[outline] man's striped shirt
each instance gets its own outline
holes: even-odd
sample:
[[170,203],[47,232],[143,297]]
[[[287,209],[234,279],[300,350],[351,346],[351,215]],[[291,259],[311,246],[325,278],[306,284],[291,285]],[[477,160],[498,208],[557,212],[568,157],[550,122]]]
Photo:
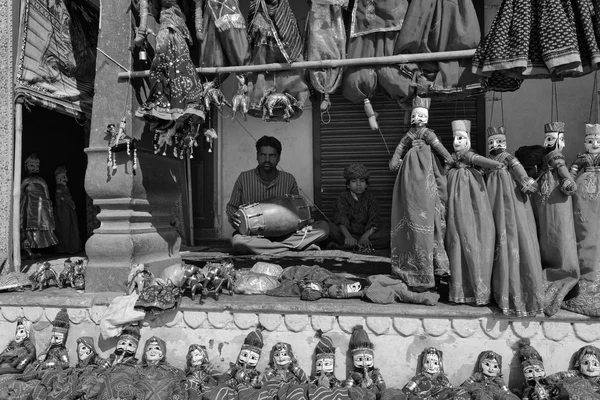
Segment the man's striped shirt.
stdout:
[[277,175],[272,181],[265,181],[261,179],[258,167],[241,173],[234,185],[230,200],[226,207],[226,211],[229,222],[233,227],[232,218],[241,205],[258,202],[275,197],[281,197],[287,195],[299,195],[299,191],[297,183],[293,175],[277,169]]

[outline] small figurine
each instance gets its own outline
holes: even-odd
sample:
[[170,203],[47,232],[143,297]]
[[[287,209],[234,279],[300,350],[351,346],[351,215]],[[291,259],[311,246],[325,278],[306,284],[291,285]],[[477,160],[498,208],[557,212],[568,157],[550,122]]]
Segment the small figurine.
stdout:
[[277,93],[275,87],[271,87],[265,91],[259,102],[259,107],[263,110],[262,119],[265,121],[270,121],[270,118],[273,117],[274,109],[279,108],[283,109],[283,119],[288,123],[295,112],[294,107],[300,107],[297,100],[290,93]]
[[247,114],[249,110],[249,106],[250,100],[248,94],[248,87],[246,83],[246,76],[235,74],[238,81],[238,89],[237,94],[233,97],[232,102],[232,120],[234,120],[238,110],[241,114],[244,121],[247,121]]
[[506,385],[502,376],[502,357],[498,354],[492,351],[483,351],[478,357],[474,373],[461,386],[467,390],[473,399],[513,400],[519,400],[519,397],[512,393]]
[[203,84],[203,95],[204,103],[206,110],[210,110],[212,104],[220,111],[223,105],[226,105],[232,109],[232,105],[225,98],[221,90],[220,89],[216,80],[211,80],[213,81],[208,81]]
[[31,153],[25,160],[25,168],[28,176],[21,182],[20,213],[20,224],[21,246],[29,258],[35,258],[40,255],[33,251],[37,249],[47,248],[58,244],[58,239],[54,233],[55,227],[55,220],[47,183],[39,176],[40,166],[40,161],[36,154]]
[[156,279],[149,285],[145,285],[143,290],[139,292],[139,296],[133,309],[141,310],[140,309],[153,314],[158,314],[173,309],[177,307],[182,295],[182,289],[176,285],[169,279],[166,282],[161,279]]
[[448,378],[444,372],[443,365],[443,352],[433,347],[430,347],[423,350],[421,354],[421,360],[420,371],[403,387],[402,392],[410,399],[429,399],[433,400],[452,399],[458,399],[471,400],[470,395],[463,388],[454,389],[450,383]]
[[189,400],[201,400],[205,392],[217,386],[218,382],[216,377],[222,374],[218,371],[214,370],[209,360],[205,345],[192,344],[189,348],[186,358],[187,367],[185,372],[186,376],[185,381],[185,388]]
[[138,369],[138,375],[135,384],[141,390],[144,395],[141,399],[154,400],[163,400],[184,398],[184,387],[183,383],[184,377],[183,371],[170,365],[166,360],[166,343],[154,335],[146,341],[142,361]]
[[354,371],[349,373],[344,386],[349,387],[361,387],[373,392],[377,395],[383,393],[386,388],[385,382],[379,370],[374,365],[374,353],[373,351],[374,345],[370,340],[367,333],[364,329],[362,325],[358,325],[353,328],[349,344],[349,349],[352,355],[353,361]]
[[71,288],[78,290],[85,290],[85,275],[84,275],[88,260],[87,258],[82,258],[75,260],[69,258],[65,260],[63,269],[60,273],[58,277],[59,287],[65,287],[65,285],[69,284]]
[[204,283],[203,297],[209,295],[213,295],[216,301],[217,299],[218,301],[220,293],[226,289],[231,297],[233,294],[233,285],[236,275],[234,268],[233,262],[228,261],[221,263],[208,263],[205,267],[207,271],[206,275],[206,279]]
[[322,331],[319,330],[317,334],[320,340],[315,348],[315,376],[311,377],[311,382],[320,387],[323,387],[328,389],[339,388],[342,386],[342,382],[335,376],[335,348],[330,337],[322,334]]
[[32,291],[35,291],[37,289],[42,290],[50,285],[50,281],[54,281],[54,285],[60,286],[60,281],[56,272],[51,266],[51,263],[46,261],[47,262],[39,263],[38,262],[36,271],[30,276],[32,283]]
[[[492,211],[481,169],[505,168],[504,163],[478,155],[471,150],[471,141],[470,136],[471,122],[467,120],[454,120],[452,124],[454,139],[453,146],[455,151],[452,155],[453,163],[446,164],[448,196],[445,241],[451,272],[449,300],[455,303],[464,303],[476,305],[487,305],[492,299],[491,287],[495,240],[495,229]],[[462,212],[466,207],[476,209],[477,214]]]
[[132,155],[131,148],[133,148],[133,154],[132,161],[134,174],[137,169],[137,165],[138,161],[137,156],[137,149],[135,145],[135,142],[131,136],[127,135],[126,130],[126,117],[123,116],[119,124],[119,128],[117,129],[114,124],[109,124],[106,131],[109,141],[107,166],[114,172],[117,168],[115,152],[123,151],[123,146],[125,146],[128,157]]
[[128,288],[128,295],[132,294],[136,290],[138,294],[142,292],[145,286],[153,283],[154,279],[153,275],[150,271],[146,270],[145,264],[141,263],[137,263],[132,265],[128,278],[127,286]]
[[58,243],[55,249],[59,252],[72,254],[81,251],[81,245],[79,233],[78,220],[75,204],[71,196],[70,191],[67,185],[68,182],[67,173],[65,166],[60,166],[55,169],[54,173],[56,182],[54,209],[56,232]]
[[[198,266],[191,264],[186,264],[183,266],[184,276],[183,290],[189,290],[191,293],[191,298],[194,302],[196,294],[199,289],[202,294],[205,290],[203,284],[205,279],[204,275],[200,272],[200,268]],[[207,295],[207,293],[204,294]]]
[[538,178],[539,190],[532,195],[533,202],[539,233],[539,243],[544,276],[545,292],[544,313],[549,316],[554,315],[561,307],[564,299],[577,284],[580,276],[580,270],[577,252],[577,245],[573,211],[572,196],[577,190],[577,185],[568,171],[562,151],[565,145],[564,136],[565,124],[561,122],[553,122],[544,125],[545,136],[544,141],[545,153],[542,169]]
[[36,349],[30,338],[32,323],[25,317],[17,318],[16,329],[14,338],[0,354],[0,387],[4,382],[3,375],[10,374],[21,374],[25,368],[36,359]]
[[210,129],[205,130],[204,135],[206,139],[210,146],[208,151],[211,152],[212,152],[213,144],[216,139],[218,139],[218,135],[217,133],[214,129],[210,128]]

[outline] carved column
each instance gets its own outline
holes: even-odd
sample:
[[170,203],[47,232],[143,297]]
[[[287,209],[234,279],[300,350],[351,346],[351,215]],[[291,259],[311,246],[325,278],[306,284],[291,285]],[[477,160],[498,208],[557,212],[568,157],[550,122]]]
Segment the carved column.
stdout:
[[[134,61],[137,55],[129,50],[133,42],[134,28],[129,1],[117,0],[103,0],[96,67],[95,90],[89,147],[85,150],[88,156],[85,187],[88,194],[101,209],[97,217],[102,224],[86,244],[86,251],[89,261],[86,277],[86,290],[94,292],[103,291],[124,291],[131,264],[144,262],[157,276],[165,267],[182,262],[179,253],[181,240],[175,230],[170,224],[171,215],[170,210],[179,196],[179,178],[183,162],[177,159],[154,154],[152,139],[153,135],[144,122],[131,116],[148,93],[141,80],[131,83],[117,80],[117,73],[123,71],[123,67],[130,69],[149,69],[149,63],[136,68]],[[137,171],[133,171],[133,158],[124,151],[116,153],[117,169],[113,170],[107,165],[108,151],[107,125],[112,123],[118,127],[122,117],[126,118],[128,134],[137,139]],[[152,27],[151,17],[148,24],[157,33],[156,27]]]

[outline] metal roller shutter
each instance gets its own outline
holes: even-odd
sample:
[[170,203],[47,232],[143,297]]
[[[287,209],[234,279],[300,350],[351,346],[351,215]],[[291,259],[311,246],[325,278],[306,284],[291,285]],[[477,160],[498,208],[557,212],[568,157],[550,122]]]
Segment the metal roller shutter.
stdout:
[[[384,137],[391,154],[410,125],[404,123],[404,111],[393,101],[381,96],[375,98],[371,102],[376,113],[381,133],[370,129],[362,104],[352,104],[340,94],[331,96],[332,105],[329,111],[330,120],[327,124],[322,119],[327,120],[327,115],[321,117],[317,101],[314,110],[314,149],[315,163],[314,168],[315,202],[327,217],[332,218],[334,204],[339,194],[346,189],[342,174],[344,167],[353,162],[361,162],[371,171],[370,190],[377,198],[381,206],[381,217],[389,220],[391,213],[392,192],[396,176],[388,167],[388,162],[391,157],[386,148]],[[444,101],[433,99],[431,107],[428,127],[434,130],[447,149],[452,153],[452,140],[451,121],[457,119],[469,119],[472,123],[472,148],[485,155],[485,140],[478,140],[484,132],[484,100],[483,95],[462,100]]]

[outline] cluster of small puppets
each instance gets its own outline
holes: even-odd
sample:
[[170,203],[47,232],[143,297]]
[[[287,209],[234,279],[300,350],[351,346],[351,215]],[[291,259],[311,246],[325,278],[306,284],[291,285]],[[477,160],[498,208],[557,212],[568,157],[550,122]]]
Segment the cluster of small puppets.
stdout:
[[69,316],[64,308],[57,315],[53,325],[51,341],[43,353],[36,357],[36,349],[31,337],[31,322],[24,318],[18,319],[14,338],[0,354],[0,399],[20,400],[24,399],[45,400],[82,399],[161,400],[181,399],[198,400],[228,400],[236,397],[242,400],[280,399],[285,400],[367,399],[372,400],[383,398],[396,400],[415,399],[524,399],[529,400],[550,399],[554,400],[574,398],[596,399],[600,390],[600,349],[587,345],[574,353],[571,370],[546,375],[542,357],[527,341],[518,342],[518,352],[525,381],[524,387],[519,390],[519,396],[509,390],[502,376],[502,356],[492,351],[484,351],[479,355],[472,375],[458,387],[453,387],[444,372],[442,351],[432,347],[424,349],[420,356],[418,373],[401,389],[387,388],[379,369],[375,368],[374,347],[362,325],[354,326],[349,343],[353,364],[343,382],[335,376],[336,349],[331,338],[318,331],[314,356],[313,375],[309,376],[299,365],[290,343],[278,342],[271,349],[268,367],[262,372],[257,369],[264,344],[261,326],[247,335],[236,359],[224,373],[215,369],[210,362],[206,348],[198,344],[189,345],[184,371],[167,363],[167,346],[161,338],[151,337],[145,342],[141,361],[136,358],[141,335],[138,325],[126,325],[118,337],[115,349],[107,358],[99,357],[90,336],[77,339],[77,361],[73,367],[65,344],[69,333]]

